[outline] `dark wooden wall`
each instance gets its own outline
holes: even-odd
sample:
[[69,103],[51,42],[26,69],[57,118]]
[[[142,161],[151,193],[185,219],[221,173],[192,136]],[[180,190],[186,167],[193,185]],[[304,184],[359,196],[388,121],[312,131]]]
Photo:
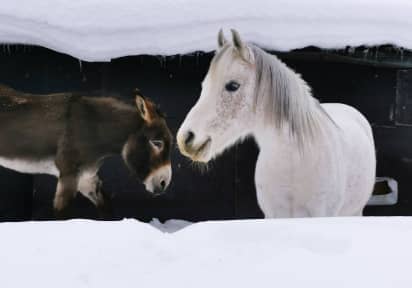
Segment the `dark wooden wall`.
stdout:
[[[174,134],[199,95],[201,81],[207,70],[212,54],[197,54],[164,58],[148,56],[137,56],[120,58],[108,63],[88,63],[39,47],[14,46],[0,52],[0,82],[20,90],[35,93],[47,93],[65,91],[90,91],[101,90],[103,95],[107,90],[122,93],[137,87],[161,106],[168,116],[168,122]],[[253,179],[257,150],[255,144],[251,140],[236,147],[209,165],[209,169],[194,167],[175,150],[173,154],[173,180],[167,194],[154,199],[145,192],[142,185],[131,178],[119,156],[108,159],[100,171],[104,184],[104,188],[112,197],[113,220],[131,216],[145,221],[155,217],[163,220],[173,218],[192,220],[250,218],[263,217],[256,203]],[[412,188],[412,128],[408,126],[409,119],[403,114],[398,112],[408,99],[408,69],[386,68],[372,65],[352,64],[339,61],[321,60],[317,57],[291,57],[287,54],[281,54],[283,60],[301,74],[313,88],[315,96],[323,102],[340,102],[350,104],[361,110],[374,125],[378,157],[378,175],[392,177],[399,181],[400,193],[399,205],[384,207],[367,207],[366,215],[412,215],[412,206],[410,192]],[[23,175],[0,167],[0,220],[53,219],[51,207],[56,181],[53,177],[42,175]],[[69,209],[73,217],[97,218],[97,214],[92,204],[79,194]],[[403,119],[405,123],[398,122]]]

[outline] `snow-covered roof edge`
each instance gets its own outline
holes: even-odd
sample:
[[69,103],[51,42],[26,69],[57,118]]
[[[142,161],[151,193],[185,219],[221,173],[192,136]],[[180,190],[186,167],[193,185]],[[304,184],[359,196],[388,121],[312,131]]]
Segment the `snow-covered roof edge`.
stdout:
[[82,1],[60,0],[22,0],[4,2],[0,8],[0,44],[30,44],[43,46],[88,61],[105,61],[122,56],[146,54],[155,55],[167,55],[184,54],[196,51],[213,51],[216,46],[216,34],[220,28],[236,28],[247,41],[253,42],[267,49],[283,51],[310,46],[335,49],[350,46],[392,44],[406,48],[412,49],[412,2],[407,0],[365,0],[361,1],[355,0],[336,1],[316,0],[311,1],[285,0],[253,2],[247,1],[225,0],[192,1],[188,0],[172,1],[159,0],[147,1],[125,0],[86,0]]

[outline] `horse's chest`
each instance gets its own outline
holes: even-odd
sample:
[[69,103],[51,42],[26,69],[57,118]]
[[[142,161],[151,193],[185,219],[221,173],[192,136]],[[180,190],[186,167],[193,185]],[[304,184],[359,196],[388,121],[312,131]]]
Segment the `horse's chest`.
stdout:
[[0,165],[7,168],[21,173],[30,174],[47,174],[51,175],[58,176],[58,170],[54,163],[54,159],[50,158],[42,160],[38,160],[16,159],[12,159],[0,157]]

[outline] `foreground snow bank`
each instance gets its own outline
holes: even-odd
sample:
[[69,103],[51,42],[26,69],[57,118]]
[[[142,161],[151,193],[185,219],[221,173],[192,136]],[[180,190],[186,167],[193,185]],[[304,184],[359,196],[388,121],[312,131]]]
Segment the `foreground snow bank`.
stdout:
[[319,219],[268,220],[212,222],[193,224],[175,233],[163,233],[150,225],[132,220],[117,222],[99,222],[87,221],[8,223],[0,224],[0,284],[2,288],[15,287],[100,287],[269,287],[412,287],[412,277],[409,264],[412,257],[412,218],[325,218]]
[[149,224],[163,232],[169,233],[173,233],[178,231],[192,224],[193,223],[188,221],[182,220],[176,220],[174,219],[168,220],[163,223],[162,223],[156,218],[154,218]]
[[286,50],[312,45],[324,48],[341,48],[347,45],[357,46],[364,44],[370,45],[390,43],[412,49],[412,34],[410,30],[412,23],[412,2],[408,0],[348,0],[340,1],[318,0],[307,1],[301,0],[279,0],[253,1],[219,0],[198,1],[186,0],[154,0],[150,1],[134,0],[85,0],[81,1],[63,0],[20,0],[18,1],[3,1],[0,8],[0,43],[36,44],[69,54],[81,59],[90,61],[105,60],[121,56],[139,54],[155,54],[166,55],[187,53],[199,50],[209,51],[215,49],[216,35],[219,28],[237,28],[245,38],[269,49]]

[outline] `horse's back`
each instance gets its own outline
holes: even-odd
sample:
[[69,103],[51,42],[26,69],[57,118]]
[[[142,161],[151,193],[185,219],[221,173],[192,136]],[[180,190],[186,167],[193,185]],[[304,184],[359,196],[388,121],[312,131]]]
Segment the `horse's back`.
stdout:
[[326,104],[321,104],[322,106],[328,114],[334,121],[339,127],[348,127],[352,126],[357,133],[356,126],[359,126],[368,137],[369,139],[373,141],[372,129],[368,121],[358,110],[351,106],[345,104],[335,103],[324,103]]
[[356,209],[357,203],[363,204],[358,208],[361,210],[366,203],[372,192],[375,179],[376,161],[374,141],[371,127],[368,121],[359,111],[352,107],[344,104],[327,103],[322,106],[337,126],[335,130],[336,134],[337,143],[340,143],[340,151],[342,151],[342,163],[343,167],[346,172],[346,189],[345,194],[347,199],[342,209],[341,215],[350,215],[357,214]]

